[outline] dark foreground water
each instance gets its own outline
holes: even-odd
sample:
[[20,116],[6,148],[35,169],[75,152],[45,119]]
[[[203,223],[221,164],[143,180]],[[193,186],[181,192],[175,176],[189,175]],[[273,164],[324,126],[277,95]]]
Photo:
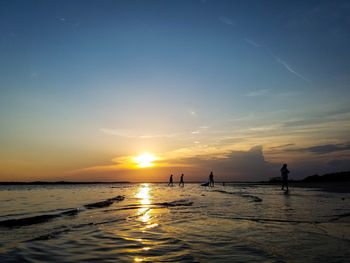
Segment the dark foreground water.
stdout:
[[248,184],[217,186],[213,188],[202,187],[197,184],[187,184],[183,187],[169,187],[165,184],[93,184],[87,185],[15,186],[0,186],[0,262],[170,262],[350,262],[350,195],[294,188],[287,194],[273,186],[252,186]]

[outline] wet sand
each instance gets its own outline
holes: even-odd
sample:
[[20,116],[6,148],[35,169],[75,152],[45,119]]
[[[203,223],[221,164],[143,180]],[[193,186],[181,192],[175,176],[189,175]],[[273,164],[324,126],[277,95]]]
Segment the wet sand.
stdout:
[[[309,182],[293,181],[289,183],[289,187],[291,188],[295,187],[300,188],[309,188],[313,189],[317,191],[324,191],[334,193],[350,193],[350,182]],[[264,183],[261,185],[273,185],[280,186],[280,184],[276,183]]]

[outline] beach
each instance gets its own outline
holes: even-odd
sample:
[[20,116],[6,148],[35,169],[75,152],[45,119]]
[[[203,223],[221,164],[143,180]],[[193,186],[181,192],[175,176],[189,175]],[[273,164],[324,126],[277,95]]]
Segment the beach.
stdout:
[[187,184],[183,187],[169,187],[165,184],[99,184],[69,185],[13,185],[1,186],[0,199],[2,204],[0,212],[0,262],[84,262],[88,261],[109,262],[279,262],[345,262],[350,256],[348,249],[350,238],[350,193],[325,192],[314,188],[292,187],[288,193],[280,190],[278,186],[272,185],[240,184],[217,185],[213,187],[202,187],[198,184]]
[[323,191],[335,193],[350,193],[350,182],[292,182],[291,185],[293,187],[309,188],[313,189],[317,189],[321,191]]
[[[350,183],[349,181],[341,182],[316,182],[294,181],[290,181],[289,184],[290,189],[295,188],[306,188],[317,191],[323,191],[331,193],[350,193]],[[250,183],[248,184],[255,185],[266,186],[270,186],[278,188],[278,186],[281,186],[281,183],[277,182],[279,183],[273,182],[275,183],[268,182],[264,182],[262,183]]]

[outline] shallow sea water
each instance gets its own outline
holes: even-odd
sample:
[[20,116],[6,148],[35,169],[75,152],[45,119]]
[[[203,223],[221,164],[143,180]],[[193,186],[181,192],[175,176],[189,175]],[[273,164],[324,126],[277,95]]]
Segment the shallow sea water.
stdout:
[[350,262],[350,194],[330,193],[303,188],[293,188],[287,194],[275,186],[263,186],[244,184],[217,185],[213,188],[203,187],[198,184],[187,184],[183,187],[169,187],[165,184],[90,184],[86,185],[26,185],[0,186],[0,262],[196,262]]

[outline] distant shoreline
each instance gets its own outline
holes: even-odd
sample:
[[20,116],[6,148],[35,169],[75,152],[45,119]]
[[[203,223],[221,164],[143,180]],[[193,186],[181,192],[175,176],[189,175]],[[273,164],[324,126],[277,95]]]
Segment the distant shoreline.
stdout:
[[[350,171],[344,171],[342,172],[338,172],[326,174],[320,176],[316,174],[316,175],[309,176],[301,180],[289,180],[290,184],[301,187],[309,187],[313,188],[313,185],[324,185],[341,184],[348,185],[350,182]],[[30,182],[0,182],[0,185],[45,185],[68,184],[123,184],[130,183],[128,184],[149,183],[169,183],[167,182],[133,182],[125,181],[105,182],[97,181],[93,182],[75,181],[32,181]],[[216,181],[217,184],[241,184],[239,183],[248,184],[258,184],[277,185],[281,183],[281,177],[275,177],[267,181]],[[205,180],[201,181],[190,181],[184,183],[203,183]]]
[[[101,181],[93,182],[80,182],[60,181],[55,182],[43,181],[34,181],[32,182],[0,182],[0,185],[61,185],[66,185],[73,184],[71,185],[78,184],[132,184],[153,183],[162,184],[166,184],[170,183],[168,181],[160,182],[127,182],[129,181],[121,182],[99,182]],[[228,184],[259,184],[270,183],[268,182],[261,182],[254,181],[256,182],[248,181],[226,181],[223,183]],[[191,184],[201,184],[205,181],[189,181],[184,183]],[[215,183],[221,186],[223,182],[219,181],[221,182],[217,182]]]
[[[311,182],[295,181],[291,181],[289,184],[290,189],[297,188],[308,188],[323,191],[335,193],[350,193],[350,182]],[[44,182],[41,181],[37,182],[0,182],[0,186],[23,185],[78,185],[99,184],[138,184],[143,182],[68,182],[64,181],[54,182]],[[245,182],[239,181],[241,182],[225,182],[225,185],[228,186],[234,184],[238,185],[241,184],[247,186],[248,184],[252,186],[257,185],[276,186],[276,188],[280,188],[280,184],[277,182]],[[188,182],[188,184],[199,184],[202,182]],[[151,182],[154,183],[160,183],[167,184],[167,182]],[[222,182],[217,182],[217,185],[222,185]]]
[[61,185],[74,184],[120,184],[133,183],[131,182],[126,182],[128,181],[122,182],[78,182],[60,181],[55,182],[41,181],[35,181],[33,182],[0,182],[0,185],[58,185],[63,184]]
[[[289,187],[290,189],[295,188],[309,188],[315,190],[319,189],[321,191],[336,193],[350,193],[350,181],[344,182],[310,182],[296,181],[292,181],[290,182],[289,183]],[[279,183],[266,182],[262,182],[260,183],[256,183],[256,185],[276,185],[277,189],[281,187]]]
[[[305,188],[309,188],[324,191],[338,193],[350,193],[350,171],[345,171],[343,172],[331,173],[320,176],[316,175],[309,176],[301,180],[290,180],[289,183],[290,188],[296,187]],[[57,181],[53,182],[45,181],[33,181],[31,182],[0,182],[0,186],[13,185],[73,185],[104,184],[129,184],[152,183],[157,183],[166,184],[169,182],[130,182],[126,181],[108,182],[85,182],[63,181]],[[254,181],[256,182],[241,181],[221,182],[217,181],[216,184],[219,185],[226,185],[228,186],[233,184],[237,185],[244,184],[245,187],[249,186],[260,185],[276,185],[276,187],[280,187],[281,183],[281,177],[275,177],[267,181]],[[189,184],[200,184],[204,182],[187,182],[185,183]]]

